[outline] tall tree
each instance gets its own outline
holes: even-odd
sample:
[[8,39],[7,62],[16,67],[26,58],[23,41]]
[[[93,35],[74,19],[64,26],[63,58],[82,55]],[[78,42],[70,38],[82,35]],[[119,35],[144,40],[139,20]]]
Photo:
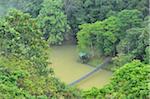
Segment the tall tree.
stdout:
[[[114,33],[116,32],[118,28],[116,22],[117,24],[117,18],[115,17],[111,17],[103,21],[96,22],[92,24],[84,24],[80,26],[81,30],[79,31],[77,36],[78,40],[78,47],[81,52],[85,51],[87,53],[88,51],[88,53],[92,52],[93,54],[92,56],[100,54],[105,55],[112,55],[113,53],[114,47],[114,43],[115,43],[117,39]],[[98,53],[96,53],[97,51]]]
[[123,10],[117,14],[117,16],[119,20],[119,25],[121,29],[119,34],[118,35],[119,37],[117,38],[121,38],[125,36],[125,34],[126,36],[125,31],[131,28],[137,27],[141,27],[142,20],[143,20],[141,15],[142,15],[140,11],[136,10]]
[[112,15],[116,15],[119,12],[126,9],[127,10],[132,10],[136,9],[142,12],[142,14],[141,14],[143,18],[148,15],[149,3],[149,1],[147,0],[129,0],[131,1],[123,0],[64,0],[64,4],[66,15],[67,13],[68,20],[72,29],[74,33],[78,32],[79,28],[78,29],[78,25],[80,25],[84,23],[92,23],[94,22],[103,20],[107,18]]
[[3,98],[10,98],[22,99],[27,98],[31,99],[40,98],[49,99],[70,98],[68,99],[76,98],[80,98],[80,91],[75,89],[75,90],[67,86],[54,76],[53,70],[52,69],[48,67],[48,64],[47,59],[48,59],[46,50],[47,50],[48,45],[42,37],[42,34],[37,24],[37,20],[33,19],[29,14],[16,10],[12,9],[4,18],[5,19],[0,19],[0,88],[0,97]]
[[36,63],[36,67],[39,73],[44,74],[46,74],[47,63],[46,60],[47,59],[46,54],[43,50],[47,49],[47,43],[40,37],[42,37],[42,33],[40,32],[39,28],[35,19],[32,19],[30,15],[29,14],[25,14],[20,11],[16,10],[12,9],[14,10],[10,10],[6,17],[5,16],[4,20],[1,20],[0,25],[0,41],[1,39],[0,46],[1,46],[0,49],[2,55],[6,56],[13,55],[15,56],[24,58],[29,60],[33,62],[33,60],[35,65]]
[[62,9],[63,8],[63,4],[61,0],[44,0],[44,1],[42,5],[42,10],[41,8],[40,13],[38,17],[39,24],[46,40],[48,40],[50,44],[60,44],[64,41],[65,37],[68,32],[69,26],[67,22],[67,18]]

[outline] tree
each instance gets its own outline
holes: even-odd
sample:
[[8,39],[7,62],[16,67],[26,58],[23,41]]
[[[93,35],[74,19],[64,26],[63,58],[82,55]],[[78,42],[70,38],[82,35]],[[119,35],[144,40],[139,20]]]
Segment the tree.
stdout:
[[41,98],[43,97],[44,99],[55,98],[69,98],[67,99],[74,98],[80,98],[80,91],[74,88],[69,87],[56,78],[55,79],[54,74],[49,74],[49,76],[37,75],[36,72],[36,68],[33,67],[36,67],[32,65],[35,65],[28,61],[30,60],[23,59],[17,58],[19,57],[9,56],[9,58],[7,57],[0,57],[0,97],[3,98],[14,98],[18,99],[23,98],[28,98],[32,99]]
[[137,49],[139,37],[143,31],[143,28],[132,28],[126,31],[126,37],[125,35],[124,40],[123,38],[118,46],[118,52],[121,53],[122,52],[127,54],[132,52],[130,51],[134,51],[132,50]]
[[121,39],[126,35],[125,32],[127,30],[131,28],[140,27],[141,27],[142,20],[141,13],[140,11],[136,10],[122,10],[122,11],[117,14],[117,15],[119,22],[120,31],[118,35],[118,38]]
[[123,10],[133,10],[137,9],[138,10],[142,13],[141,16],[143,18],[148,15],[149,10],[149,1],[147,0],[129,0],[131,1],[123,0],[81,0],[64,0],[64,9],[67,15],[68,20],[72,30],[75,35],[79,30],[78,26],[85,23],[93,23],[97,21],[101,21],[106,19],[110,16],[115,15]]
[[42,10],[41,8],[40,13],[38,17],[39,24],[43,33],[45,39],[49,41],[50,44],[60,44],[64,41],[65,37],[68,32],[69,27],[67,23],[67,18],[63,11],[62,10],[63,4],[61,0],[44,0],[43,4],[42,5]]
[[[137,36],[134,35],[135,31],[132,36],[129,37],[125,37],[128,39],[126,40],[121,40],[126,36],[129,36],[126,31],[127,30],[134,27],[141,27],[142,20],[140,16],[141,13],[139,11],[135,10],[124,10],[120,12],[117,15],[113,16],[110,17],[102,21],[93,23],[94,24],[81,25],[81,30],[76,34],[79,36],[77,36],[79,48],[79,49],[82,53],[85,49],[86,53],[88,49],[88,54],[91,50],[91,52],[97,52],[97,51],[103,55],[107,56],[107,55],[111,56],[115,56],[117,53],[118,52],[119,54],[119,50],[117,50],[117,47],[119,42],[122,43],[119,48],[123,48],[126,47],[125,44],[127,42],[131,42],[130,40],[134,40],[132,38],[133,35],[134,36],[135,40]],[[137,47],[135,46],[137,45],[133,46],[135,44],[129,43],[132,44],[131,47]],[[136,33],[141,33],[141,31],[137,30]],[[136,43],[137,42],[132,42],[134,43]],[[127,20],[129,21],[126,21]]]
[[8,14],[4,19],[5,20],[1,20],[0,25],[0,47],[1,54],[7,57],[8,57],[11,55],[27,59],[31,61],[35,64],[37,64],[33,66],[37,66],[34,68],[37,68],[37,72],[41,74],[48,74],[45,72],[49,72],[44,68],[47,68],[47,64],[48,64],[45,50],[47,49],[47,42],[40,37],[42,37],[42,33],[40,31],[38,27],[35,19],[32,19],[30,15],[17,10],[13,10],[10,10]]
[[80,90],[73,88],[69,87],[56,78],[52,69],[48,67],[48,64],[47,59],[48,59],[46,51],[47,49],[47,44],[43,38],[42,40],[42,34],[40,31],[35,19],[31,18],[31,16],[30,15],[17,10],[12,9],[3,19],[0,20],[0,88],[1,86],[0,93],[0,97],[5,98],[14,98],[18,99],[23,98],[42,98],[46,99],[53,98],[80,98]]
[[149,36],[149,34],[146,28],[134,28],[127,30],[126,35],[124,38],[125,39],[122,39],[117,48],[118,53],[123,53],[129,55],[129,54],[131,55],[136,59],[142,60],[143,61],[145,56],[147,56],[145,51],[146,49],[149,45],[148,40],[149,42],[148,34]]
[[[96,55],[100,55],[98,53],[99,53],[103,55],[111,55],[109,56],[113,55],[114,45],[114,44],[116,41],[117,40],[114,34],[117,30],[118,29],[117,26],[117,18],[115,17],[111,17],[103,21],[96,22],[92,24],[85,24],[80,26],[81,30],[78,33],[78,37],[77,35],[78,41],[78,45],[79,51],[84,52],[82,51],[86,51],[88,53],[92,52],[93,54],[92,56]],[[99,52],[97,53],[94,52],[98,52],[97,51]]]
[[76,38],[76,34],[79,29],[78,26],[84,23],[85,23],[85,18],[86,14],[85,13],[85,9],[83,7],[83,0],[82,1],[80,0],[63,0],[64,2],[64,10],[67,16],[68,21],[70,28],[71,26],[72,31],[70,32],[72,32],[72,36]]

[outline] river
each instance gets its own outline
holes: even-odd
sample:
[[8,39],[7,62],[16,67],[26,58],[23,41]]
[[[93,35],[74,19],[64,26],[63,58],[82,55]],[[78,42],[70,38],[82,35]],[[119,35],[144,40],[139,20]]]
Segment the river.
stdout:
[[[75,45],[64,45],[62,46],[56,46],[52,47],[50,53],[51,51],[50,58],[50,59],[52,63],[50,66],[53,68],[56,75],[56,76],[64,82],[68,84],[72,82],[77,79],[78,79],[82,76],[94,69],[94,68],[89,66],[85,64],[82,64],[78,62],[77,63],[78,55]],[[101,88],[108,83],[109,83],[110,79],[112,75],[112,72],[104,70],[101,70],[92,75],[86,79],[82,81],[76,85],[79,88],[84,89],[88,89],[92,87],[96,87]]]

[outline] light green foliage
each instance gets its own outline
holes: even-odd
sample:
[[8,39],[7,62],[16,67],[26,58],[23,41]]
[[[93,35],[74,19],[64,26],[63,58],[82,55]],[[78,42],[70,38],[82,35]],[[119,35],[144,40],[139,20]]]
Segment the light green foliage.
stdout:
[[[142,20],[140,16],[140,12],[136,10],[124,10],[120,12],[115,16],[112,16],[107,19],[90,24],[85,24],[80,26],[81,30],[78,33],[77,37],[78,41],[79,51],[83,52],[84,51],[93,53],[99,51],[97,52],[101,54],[102,55],[108,56],[107,55],[111,56],[115,55],[117,51],[119,52],[119,50],[115,50],[119,42],[122,42],[122,45],[119,45],[121,49],[125,47],[126,47],[126,43],[132,44],[132,45],[130,46],[135,47],[137,46],[133,44],[131,43],[136,43],[138,42],[133,42],[130,40],[136,41],[134,40],[137,39],[133,32],[133,35],[135,38],[136,39],[132,39],[132,36],[128,37],[125,38],[129,40],[121,40],[126,37],[124,36],[130,36],[128,34],[129,31],[126,32],[127,29],[134,27],[141,26],[141,24]],[[137,34],[142,32],[141,31],[140,28],[137,33]],[[126,21],[127,20],[129,21]]]
[[116,71],[116,73],[115,73],[113,78],[112,79],[112,83],[114,95],[122,97],[120,96],[122,96],[135,97],[133,98],[143,96],[143,98],[147,96],[148,96],[149,89],[148,88],[148,80],[149,68],[150,70],[149,66],[144,64],[139,61],[134,61],[132,62],[127,64],[123,66],[123,67]]
[[[28,61],[21,61],[14,57],[8,58],[0,57],[0,87],[1,85],[0,93],[0,97],[3,98],[14,98],[18,99],[23,98],[28,98],[32,96],[27,90],[23,90],[24,86],[25,87],[23,82],[24,82],[29,75],[28,71],[29,69],[30,68],[30,71],[32,67],[30,67],[26,67],[26,65]],[[26,69],[28,68],[28,70]],[[20,88],[21,87],[23,88]]]
[[[28,73],[26,71],[22,70],[21,71],[21,66],[25,65],[23,64],[25,63],[19,64],[21,65],[17,68],[12,66],[15,64],[17,64],[17,62],[15,63],[14,64],[12,60],[11,63],[7,59],[1,58],[0,59],[0,88],[1,86],[0,91],[0,97],[3,98],[13,98],[17,99],[24,98],[31,98],[31,94],[29,94],[29,92],[18,87],[22,84],[21,81],[23,80],[27,77]],[[7,67],[8,66],[10,67]]]
[[40,37],[42,37],[42,33],[39,30],[35,19],[32,19],[30,15],[29,14],[25,14],[19,11],[15,10],[11,10],[5,18],[1,21],[0,26],[0,38],[1,42],[0,43],[1,47],[0,48],[1,54],[8,57],[10,55],[16,55],[14,56],[25,58],[30,60],[35,64],[37,69],[40,74],[45,74],[46,76],[46,72],[49,72],[44,68],[47,68],[47,64],[48,64],[46,61],[47,57],[45,52],[44,52],[47,48],[47,43]]
[[50,44],[60,44],[64,41],[66,34],[68,31],[69,27],[67,23],[67,18],[63,11],[62,10],[63,4],[61,0],[44,0],[43,4],[42,5],[42,10],[41,8],[40,13],[38,17],[39,24],[46,40],[48,40]]
[[18,99],[23,98],[38,99],[34,97],[46,97],[43,99],[56,98],[56,99],[62,97],[70,99],[71,98],[76,97],[80,97],[79,93],[81,92],[77,90],[72,88],[67,87],[66,85],[60,82],[60,80],[56,79],[53,74],[49,74],[49,76],[41,76],[36,74],[36,70],[33,65],[32,66],[28,60],[21,59],[14,57],[4,58],[6,57],[0,57],[0,87],[1,85],[0,93],[0,97],[6,98],[13,98]]
[[137,60],[133,61],[132,62],[125,65],[116,71],[114,74],[110,84],[106,85],[104,88],[100,89],[94,88],[88,91],[86,91],[83,93],[83,97],[86,99],[90,99],[95,98],[93,99],[106,98],[114,98],[125,99],[138,98],[147,99],[150,91],[148,87],[149,79],[149,66],[144,64]]
[[48,68],[48,64],[47,59],[48,59],[46,51],[47,49],[47,45],[46,41],[42,38],[42,33],[40,32],[35,19],[31,18],[32,17],[28,14],[23,13],[17,10],[11,10],[8,14],[4,19],[0,21],[0,56],[1,54],[0,61],[0,87],[1,85],[0,93],[0,97],[17,98],[17,99],[24,98],[36,99],[42,97],[45,99],[56,98],[68,98],[68,99],[76,97],[80,97],[80,91],[76,89],[68,87],[63,83],[61,83],[59,79],[55,78],[55,76],[52,69]]
[[[116,24],[117,20],[116,17],[111,17],[106,20],[98,22],[91,24],[85,24],[80,26],[81,30],[78,33],[78,37],[77,35],[78,41],[78,45],[79,51],[83,52],[84,51],[85,51],[93,55],[93,56],[97,54],[98,53],[94,53],[97,51],[101,54],[107,55],[111,55],[113,51],[114,46],[113,46],[116,40],[117,40],[114,34],[117,30],[116,28],[117,28]],[[91,52],[93,53],[90,53]]]
[[[138,98],[147,99],[150,91],[148,88],[148,83],[149,65],[145,65],[149,63],[150,50],[149,39],[149,17],[144,17],[148,15],[148,0],[0,0],[0,15],[6,15],[0,19],[0,98],[21,99],[27,98],[28,99],[78,99],[83,98],[87,99],[114,98],[125,99]],[[91,90],[83,92],[81,98],[81,91],[67,86],[58,79],[55,76],[52,68],[48,68],[48,59],[46,51],[48,47],[48,44],[61,44],[67,37],[69,31],[70,33],[70,26],[73,32],[71,35],[76,39],[77,35],[78,43],[78,48],[79,52],[92,56],[90,58],[92,59],[103,56],[115,56],[113,59],[113,64],[117,69],[115,72],[110,84],[101,89],[93,88]],[[16,8],[22,11],[15,10],[11,10],[6,14],[9,8]],[[137,60],[131,61],[134,59],[140,59],[143,63]],[[78,25],[81,29],[79,31]],[[143,23],[143,19],[145,19]]]

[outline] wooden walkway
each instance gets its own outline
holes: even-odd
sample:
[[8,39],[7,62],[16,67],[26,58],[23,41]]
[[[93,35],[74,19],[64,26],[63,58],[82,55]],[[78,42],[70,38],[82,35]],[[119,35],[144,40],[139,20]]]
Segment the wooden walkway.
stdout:
[[110,56],[109,58],[106,58],[104,62],[95,68],[95,69],[84,75],[78,79],[70,83],[69,86],[72,86],[87,78],[96,72],[101,70],[101,68],[107,65],[108,65],[108,64],[111,60]]

